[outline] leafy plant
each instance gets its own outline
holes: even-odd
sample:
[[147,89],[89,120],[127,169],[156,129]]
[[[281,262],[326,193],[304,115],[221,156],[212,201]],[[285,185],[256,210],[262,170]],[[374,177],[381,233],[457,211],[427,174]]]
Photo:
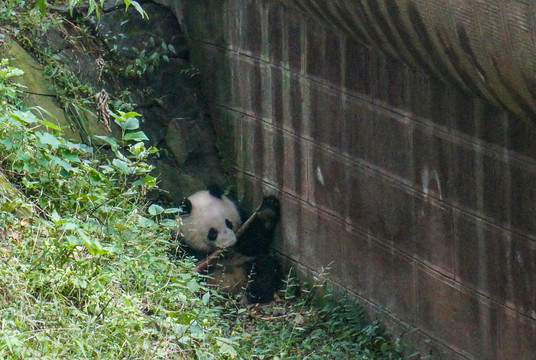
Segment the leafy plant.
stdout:
[[[105,138],[112,150],[113,157],[106,156],[85,145],[71,142],[61,137],[61,129],[36,117],[33,113],[6,102],[0,105],[0,151],[3,155],[0,168],[19,189],[26,202],[34,203],[34,217],[29,219],[14,216],[12,209],[21,201],[0,195],[0,315],[2,319],[2,330],[0,338],[0,357],[4,359],[27,358],[53,359],[58,358],[187,358],[191,352],[202,351],[210,355],[230,350],[216,339],[208,329],[217,326],[214,313],[209,306],[211,292],[199,284],[197,275],[191,272],[194,264],[183,262],[170,262],[166,252],[169,229],[166,225],[153,220],[143,198],[143,192],[155,185],[155,179],[149,175],[150,167],[143,161],[155,151],[143,144],[144,135],[138,128],[137,113],[120,113],[114,115],[116,122],[122,129],[122,139]],[[13,71],[3,62],[0,82],[6,84]]]
[[[88,17],[94,13],[100,20],[100,10],[104,5],[104,0],[69,0],[68,4],[71,15],[75,7],[80,6],[87,8],[86,17]],[[8,0],[0,3],[0,19],[11,20],[17,12],[14,10],[19,6],[24,6],[24,0]],[[139,13],[142,18],[148,18],[148,15],[137,1],[129,0],[124,0],[126,11],[131,6]],[[47,13],[49,3],[45,0],[36,0],[34,3],[34,7],[40,14],[43,18]]]
[[5,21],[10,21],[16,16],[16,12],[14,10],[15,7],[18,2],[17,0],[7,0],[9,1],[4,1],[0,2],[0,20]]
[[[130,49],[137,54],[137,56],[133,63],[128,65],[125,69],[125,73],[127,77],[140,77],[146,72],[150,73],[156,70],[162,61],[169,62],[169,58],[168,54],[171,53],[175,54],[176,52],[172,44],[166,44],[163,40],[160,46],[156,46],[154,38],[150,37],[148,47],[140,52],[135,46]],[[150,49],[154,49],[151,53]]]
[[[100,10],[104,4],[104,0],[69,0],[69,7],[72,16],[73,9],[78,5],[83,5],[87,6],[87,10],[86,17],[88,17],[94,13],[95,13],[98,19],[100,19]],[[148,18],[147,14],[138,2],[133,0],[124,0],[126,11],[131,6],[144,18]],[[46,13],[47,5],[46,0],[36,0],[36,5],[34,6],[41,11],[43,17]]]
[[190,64],[190,65],[182,69],[181,69],[179,73],[185,78],[190,80],[194,80],[199,78],[201,74],[201,70],[196,65]]
[[19,76],[23,74],[22,70],[9,66],[9,62],[8,59],[0,59],[0,100],[1,104],[5,106],[8,103],[14,104],[20,95],[19,85],[14,84],[10,82],[10,78],[15,76]]

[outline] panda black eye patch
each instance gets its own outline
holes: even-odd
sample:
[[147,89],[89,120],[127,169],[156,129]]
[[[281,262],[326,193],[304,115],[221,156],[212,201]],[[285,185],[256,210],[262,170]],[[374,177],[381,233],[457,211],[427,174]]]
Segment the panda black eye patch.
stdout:
[[214,241],[216,240],[218,235],[218,231],[214,228],[210,228],[208,233],[207,238],[210,241]]
[[225,218],[225,223],[228,228],[232,230],[233,228],[233,224],[230,220],[226,219]]

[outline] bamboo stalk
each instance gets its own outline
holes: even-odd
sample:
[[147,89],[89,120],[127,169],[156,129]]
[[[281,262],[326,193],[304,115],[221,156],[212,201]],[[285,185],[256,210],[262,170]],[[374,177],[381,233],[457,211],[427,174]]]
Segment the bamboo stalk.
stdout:
[[[193,271],[198,273],[203,271],[209,266],[210,262],[214,260],[219,258],[223,250],[224,249],[218,249],[211,253],[204,259],[197,262],[196,266]],[[237,240],[240,238],[250,225],[251,223],[256,217],[261,207],[260,205],[249,218],[242,225],[239,230],[235,233]]]

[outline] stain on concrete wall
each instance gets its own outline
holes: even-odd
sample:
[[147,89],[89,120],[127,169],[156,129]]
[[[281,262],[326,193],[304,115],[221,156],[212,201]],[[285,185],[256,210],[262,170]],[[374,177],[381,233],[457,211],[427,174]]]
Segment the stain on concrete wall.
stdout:
[[[329,278],[333,285],[347,290],[397,331],[443,359],[532,359],[536,345],[536,199],[536,128],[495,106],[439,80],[427,68],[411,66],[390,55],[362,44],[370,42],[371,30],[362,29],[363,43],[310,17],[269,0],[184,1],[180,12],[190,38],[193,58],[201,64],[221,152],[234,175],[239,194],[253,207],[265,191],[276,192],[282,200],[281,238],[276,249],[301,271],[315,276],[329,266]],[[356,32],[367,23],[353,23]]]

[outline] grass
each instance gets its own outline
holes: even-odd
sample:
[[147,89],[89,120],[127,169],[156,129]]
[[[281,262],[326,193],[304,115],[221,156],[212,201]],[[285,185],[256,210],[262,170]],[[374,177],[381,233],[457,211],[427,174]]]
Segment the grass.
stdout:
[[[279,302],[269,308],[235,308],[232,312],[227,311],[224,316],[226,324],[233,330],[248,334],[238,351],[243,358],[262,359],[402,359],[402,345],[387,334],[378,321],[370,322],[363,309],[349,299],[333,295],[323,284],[304,288],[291,276]],[[301,287],[300,291],[295,290]]]
[[138,113],[116,111],[112,116],[122,138],[100,137],[106,147],[99,149],[65,140],[60,129],[36,116],[21,105],[22,93],[10,80],[18,71],[3,59],[0,65],[0,155],[0,206],[0,358],[5,359],[402,359],[402,346],[385,332],[377,321],[369,321],[362,310],[350,301],[335,297],[323,286],[307,288],[289,276],[288,285],[276,303],[266,308],[244,307],[206,287],[199,275],[192,272],[194,265],[191,261],[170,258],[169,250],[174,209],[163,209],[147,203],[143,194],[157,186],[146,160],[157,153],[155,148],[145,148],[143,132],[139,128]]

